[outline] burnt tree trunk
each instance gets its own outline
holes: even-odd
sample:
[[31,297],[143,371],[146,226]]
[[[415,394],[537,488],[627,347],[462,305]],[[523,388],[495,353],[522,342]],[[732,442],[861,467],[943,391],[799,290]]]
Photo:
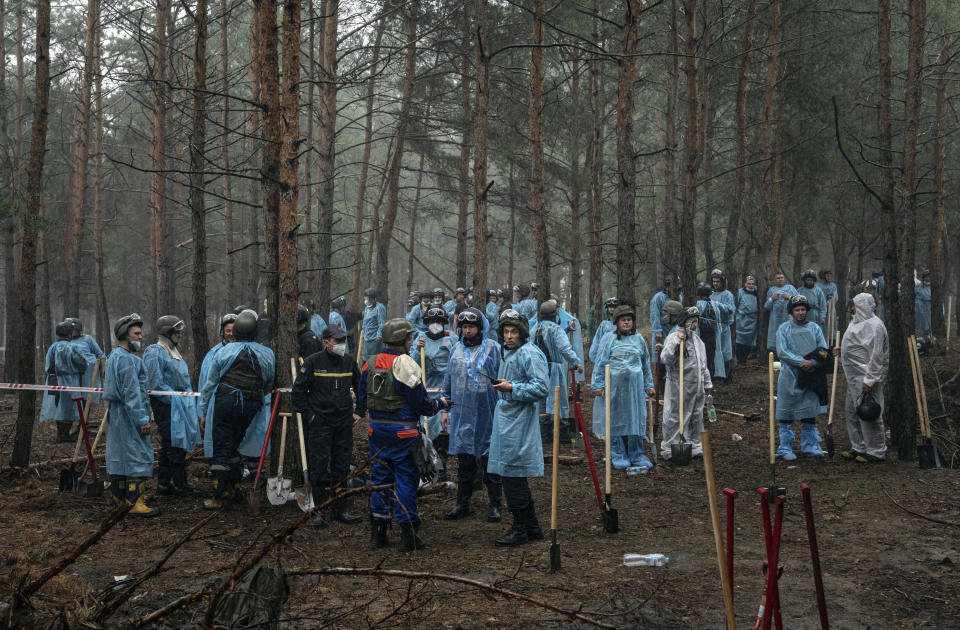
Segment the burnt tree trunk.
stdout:
[[[263,109],[261,185],[262,189],[265,251],[264,262],[264,273],[266,301],[265,310],[270,321],[269,334],[270,346],[279,350],[283,340],[279,332],[280,309],[279,238],[281,203],[281,155],[282,133],[278,47],[277,0],[255,0],[259,28],[260,60],[260,102]],[[277,357],[281,367],[278,371],[281,376],[287,373],[282,362],[282,356]]]

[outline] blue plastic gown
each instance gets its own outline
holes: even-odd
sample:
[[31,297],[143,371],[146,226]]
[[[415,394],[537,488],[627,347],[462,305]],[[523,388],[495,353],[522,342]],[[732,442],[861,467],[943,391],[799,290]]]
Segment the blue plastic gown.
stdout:
[[[51,360],[55,360],[56,368],[57,384],[62,386],[85,387],[90,383],[81,381],[88,364],[94,361],[93,355],[89,354],[84,345],[75,344],[70,341],[60,340],[51,345],[46,355],[45,362],[45,372],[49,373]],[[40,420],[76,421],[80,418],[72,398],[77,397],[85,397],[84,394],[74,393],[44,392]]]
[[615,331],[615,326],[609,318],[600,323],[593,337],[588,355],[591,362],[595,363],[599,354],[604,338],[607,333],[611,333]]
[[549,362],[549,388],[540,413],[552,416],[554,407],[554,395],[555,387],[560,385],[560,414],[562,418],[570,417],[569,413],[568,390],[568,365],[582,365],[573,349],[566,334],[557,323],[547,321],[541,321],[530,332],[530,342],[539,347],[538,338],[539,333]]
[[[590,358],[594,365],[594,374],[596,370],[596,363],[604,353],[606,345],[616,338],[614,325],[611,322],[609,328],[603,333],[602,337],[595,336],[590,349]],[[605,421],[605,409],[603,397],[593,396],[592,410],[593,426],[603,426]]]
[[[558,308],[557,322],[566,333],[573,349],[578,358],[577,364],[582,365],[584,364],[583,336],[581,326],[579,320],[571,315],[562,308]],[[575,372],[575,380],[582,383],[585,379],[585,372]],[[568,364],[568,368],[572,367],[576,364]]]
[[[777,331],[782,324],[790,320],[789,314],[787,311],[789,304],[789,297],[797,295],[796,289],[791,284],[786,284],[782,287],[772,286],[767,290],[764,308],[770,312],[766,342],[767,344],[767,349],[776,351]],[[771,297],[775,294],[780,294],[779,299],[774,302]]]
[[[611,382],[611,397],[610,401],[611,419],[611,437],[643,435],[646,439],[651,440],[652,436],[646,437],[647,431],[646,390],[655,386],[650,365],[650,358],[645,339],[639,334],[620,336],[613,334],[605,344],[599,359],[594,365],[591,388],[596,389],[605,389],[605,366],[610,364]],[[605,419],[601,416],[599,425],[595,416],[593,430],[597,436],[605,437]],[[603,405],[602,397],[597,397]]]
[[256,356],[261,370],[264,395],[262,407],[248,428],[243,440],[237,450],[242,455],[249,457],[259,457],[264,443],[269,422],[272,396],[271,391],[274,387],[275,371],[275,356],[272,350],[256,342],[231,342],[220,347],[212,357],[208,356],[211,360],[208,370],[201,384],[199,409],[205,412],[206,424],[204,435],[204,456],[208,458],[213,457],[213,428],[215,404],[215,393],[223,376],[243,350],[251,352]]
[[405,318],[417,331],[422,333],[427,329],[423,321],[424,311],[418,302],[406,313]]
[[798,384],[799,366],[804,361],[804,357],[818,348],[828,348],[819,326],[809,321],[797,326],[792,320],[781,325],[777,332],[777,355],[781,362],[781,369],[778,379],[776,406],[776,419],[783,421],[814,418],[819,414],[828,412],[826,406],[820,406],[817,392],[801,389]]
[[[87,367],[81,379],[84,386],[89,386],[93,377],[93,371],[97,359],[104,359],[106,356],[101,348],[94,338],[88,334],[83,334],[75,339],[71,340],[71,343],[81,345],[86,350]],[[100,393],[93,393],[91,400],[94,403],[100,403]],[[98,381],[94,382],[96,387],[100,379],[98,375]]]
[[666,330],[668,323],[665,319],[662,310],[663,306],[670,298],[664,291],[658,291],[651,299],[649,305],[649,314],[651,326],[651,347],[656,346],[656,334],[661,333],[661,344],[666,335]]
[[878,317],[883,321],[885,321],[885,301],[884,297],[885,291],[885,277],[881,275],[876,278],[875,282],[876,290],[877,312]]
[[[699,308],[701,320],[708,319],[715,324],[714,347],[714,353],[713,378],[726,378],[725,365],[722,352],[722,328],[719,322],[719,305],[712,300],[697,300],[697,308]],[[712,308],[712,316],[706,317],[708,306]],[[701,330],[698,326],[697,335],[701,336]]]
[[924,335],[930,334],[932,330],[931,317],[931,287],[929,284],[915,283],[915,329],[917,334]]
[[446,311],[451,322],[454,321],[454,317],[456,308],[456,300],[451,299],[442,304],[445,311]]
[[111,352],[106,361],[103,398],[109,402],[109,428],[106,444],[106,465],[108,474],[134,478],[149,478],[153,475],[154,454],[150,436],[141,434],[140,427],[148,424],[150,419],[148,409],[147,376],[140,358],[123,348],[118,347]]
[[809,288],[802,286],[797,289],[798,294],[805,296],[807,298],[809,305],[807,316],[807,321],[815,323],[819,326],[821,318],[826,318],[827,312],[827,302],[826,297],[822,290],[816,286]]
[[[823,292],[829,308],[831,301],[837,299],[838,293],[837,285],[833,281],[825,283],[823,282],[817,282],[816,285]],[[832,309],[832,322],[833,330],[837,330],[837,319],[836,304],[834,301]],[[831,322],[827,321],[821,327],[821,328],[826,338],[827,326]]]
[[518,348],[505,351],[497,376],[513,385],[511,392],[502,392],[495,408],[489,452],[488,473],[509,477],[543,477],[543,455],[539,422],[539,402],[549,393],[547,359],[536,346],[529,342]]
[[[152,344],[145,349],[143,355],[143,363],[147,376],[147,386],[149,390],[174,391],[192,391],[187,364],[181,359],[175,359],[159,344]],[[171,406],[171,441],[173,446],[190,452],[201,441],[201,433],[198,420],[197,401],[195,397],[166,396],[156,396],[158,403]]]
[[736,344],[755,348],[757,344],[757,338],[759,315],[759,302],[756,290],[749,292],[742,288],[738,292],[736,319]]
[[497,378],[501,363],[500,348],[495,341],[485,338],[479,346],[467,347],[461,342],[456,343],[452,351],[449,364],[443,378],[443,395],[457,404],[450,410],[450,441],[449,454],[467,454],[486,457],[489,453],[494,413],[498,400],[498,392],[492,388],[490,378]]
[[311,315],[309,327],[312,332],[316,335],[318,339],[322,339],[322,334],[323,330],[326,326],[326,323],[322,317],[316,313],[314,313]]
[[499,303],[487,302],[485,314],[488,321],[488,328],[485,334],[486,337],[493,340],[498,340]]
[[[457,342],[457,337],[449,331],[444,331],[445,335],[435,340],[424,334],[415,335],[410,353],[419,366],[420,362],[420,352],[417,346],[421,338],[425,340],[424,351],[425,368],[424,379],[424,386],[428,389],[440,389],[443,384],[445,372],[447,371],[451,353],[454,346]],[[433,439],[441,433],[440,412],[425,419],[426,433],[429,438]],[[434,399],[439,398],[442,394],[429,392],[428,397]]]
[[720,345],[718,355],[722,355],[722,361],[729,361],[733,358],[732,335],[732,327],[734,320],[736,308],[733,293],[725,289],[721,291],[714,291],[711,297],[715,312],[718,314],[719,324],[717,334]]
[[[339,312],[331,311],[328,316],[328,321],[330,325],[335,325],[345,332],[349,332],[346,327],[345,320]],[[349,337],[343,341],[346,345],[346,353],[349,354]]]
[[363,359],[365,360],[371,356],[378,354],[380,350],[380,345],[377,340],[380,339],[382,327],[387,322],[386,313],[386,308],[382,303],[378,302],[373,305],[365,308],[363,313],[362,330],[364,338]]
[[538,315],[537,302],[535,298],[527,298],[522,300],[517,304],[514,305],[514,309],[527,318],[532,329],[532,327]]

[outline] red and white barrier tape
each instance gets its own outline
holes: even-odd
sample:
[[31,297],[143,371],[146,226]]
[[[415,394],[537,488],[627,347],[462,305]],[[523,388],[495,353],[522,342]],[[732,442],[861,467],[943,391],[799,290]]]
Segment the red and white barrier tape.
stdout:
[[[105,389],[95,387],[65,386],[13,383],[0,383],[0,390],[20,390],[43,391],[57,391],[81,393],[102,393]],[[160,390],[148,390],[148,395],[159,396],[175,396],[198,397],[202,394],[198,392],[184,392]],[[288,387],[286,388],[278,388],[272,391],[282,393],[290,393],[292,389]],[[438,388],[431,388],[426,390],[429,393],[440,393],[442,390]]]

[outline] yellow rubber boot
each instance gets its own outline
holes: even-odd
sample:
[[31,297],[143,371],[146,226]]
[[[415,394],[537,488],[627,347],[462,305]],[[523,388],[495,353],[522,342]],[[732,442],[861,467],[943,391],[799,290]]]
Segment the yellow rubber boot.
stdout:
[[223,507],[222,492],[220,488],[220,479],[214,477],[213,482],[214,496],[210,498],[205,499],[203,503],[203,508],[210,510],[218,510]]
[[127,486],[127,494],[126,499],[127,503],[132,505],[129,514],[147,518],[154,517],[160,514],[159,509],[150,508],[144,503],[142,494],[145,487],[145,482],[128,481]]

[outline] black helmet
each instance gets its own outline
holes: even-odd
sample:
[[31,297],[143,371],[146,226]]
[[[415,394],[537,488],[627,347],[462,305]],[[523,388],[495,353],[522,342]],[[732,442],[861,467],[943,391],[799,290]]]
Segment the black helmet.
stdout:
[[226,325],[235,322],[238,316],[233,313],[227,313],[221,318],[220,323],[220,333],[222,337],[223,332]]
[[553,299],[549,299],[540,304],[539,310],[539,315],[541,319],[552,319],[557,315],[558,307],[557,301]]
[[625,305],[618,305],[614,312],[612,316],[612,321],[616,322],[622,317],[629,316],[636,319],[635,311],[632,306],[624,304]]
[[500,316],[498,329],[502,338],[505,326],[515,326],[520,332],[522,341],[525,342],[529,337],[529,323],[526,317],[515,310],[511,308],[503,311]]
[[518,284],[513,287],[513,291],[519,294],[522,298],[526,298],[530,293],[530,289],[527,285],[523,284]]
[[376,299],[377,296],[376,289],[371,287],[366,289],[365,289],[363,293],[364,297],[368,297],[374,299]]
[[302,304],[298,304],[297,313],[297,317],[296,321],[297,325],[300,325],[308,322],[310,318],[310,312],[308,308]]
[[234,309],[234,314],[238,315],[243,311],[249,309],[249,307],[243,304],[239,304],[241,305],[237,305]]
[[805,280],[808,278],[815,280],[817,280],[817,275],[814,269],[809,269],[804,271],[801,277],[801,280]]
[[692,319],[697,319],[699,316],[699,310],[696,306],[688,307],[681,312],[677,318],[678,325],[683,326],[687,323],[686,322]]
[[863,421],[874,422],[878,420],[882,412],[880,404],[876,402],[875,398],[871,392],[862,392],[858,400],[856,411],[857,416]]
[[499,298],[504,298],[507,294],[504,289],[500,288],[499,288],[494,292],[496,292],[496,296]]
[[713,292],[713,288],[709,285],[703,282],[699,282],[697,286],[696,291],[696,297],[705,297],[709,298]]
[[58,339],[69,339],[74,329],[74,325],[68,321],[64,321],[59,323],[55,326],[55,333]]
[[788,312],[792,314],[794,309],[799,306],[803,306],[809,310],[809,303],[805,295],[793,295],[789,301]]
[[346,301],[344,296],[340,296],[336,298],[331,302],[331,307],[335,309],[342,308],[346,307]]
[[473,307],[468,307],[460,311],[457,317],[457,322],[458,328],[462,327],[465,324],[471,324],[482,328],[483,314],[477,309]]
[[244,309],[237,317],[234,323],[233,335],[236,340],[241,341],[251,341],[255,339],[257,331],[258,317],[256,312],[251,309]]
[[617,297],[610,297],[605,300],[604,304],[604,308],[615,307],[619,306],[619,301]]
[[[79,318],[71,317],[67,317],[64,321],[71,324],[77,332],[82,332],[83,329],[81,320]],[[930,272],[926,272],[927,274]]]
[[455,295],[457,294],[461,294],[466,295],[467,291],[464,287],[457,287],[455,290]]
[[530,290],[532,294],[537,294],[539,288],[539,284],[535,281],[530,283]]
[[381,338],[385,344],[397,346],[403,344],[406,340],[415,330],[412,324],[404,318],[395,318],[386,322],[383,326],[381,332]]
[[118,341],[124,341],[127,337],[130,327],[143,327],[143,321],[139,314],[133,313],[122,317],[114,324],[114,333]]
[[712,270],[710,275],[711,279],[714,278],[725,278],[724,273],[721,269],[717,268],[716,268]]
[[498,290],[492,288],[488,288],[486,291],[487,300],[491,297],[497,297],[498,291]]
[[821,269],[818,274],[819,279],[825,281],[828,274],[832,274],[832,271],[829,269]]
[[166,315],[159,318],[156,323],[156,331],[158,335],[162,335],[168,337],[172,334],[182,332],[185,327],[185,323],[177,317],[172,315]]
[[439,323],[446,324],[450,321],[445,309],[438,307],[431,307],[426,312],[423,318],[423,322],[426,324],[433,322],[437,322]]

